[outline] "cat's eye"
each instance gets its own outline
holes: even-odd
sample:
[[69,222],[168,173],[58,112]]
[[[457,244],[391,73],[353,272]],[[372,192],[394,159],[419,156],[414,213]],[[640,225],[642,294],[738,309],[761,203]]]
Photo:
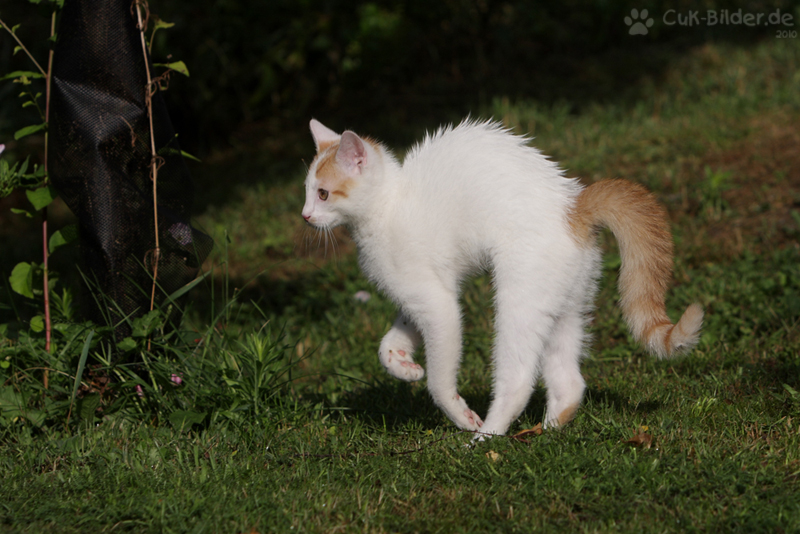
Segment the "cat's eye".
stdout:
[[320,199],[320,200],[325,201],[328,199],[329,193],[327,190],[321,188],[319,189],[318,190],[318,195]]

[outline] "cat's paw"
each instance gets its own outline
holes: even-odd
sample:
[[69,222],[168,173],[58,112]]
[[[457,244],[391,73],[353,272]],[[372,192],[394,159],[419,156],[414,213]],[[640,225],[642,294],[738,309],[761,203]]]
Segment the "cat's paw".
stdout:
[[574,417],[580,405],[580,401],[575,403],[564,405],[564,403],[557,403],[553,406],[547,408],[543,425],[544,429],[552,429],[562,427],[571,421]]
[[413,353],[421,341],[419,334],[414,327],[412,323],[401,314],[397,318],[391,329],[386,334],[381,341],[379,349],[379,358],[381,363],[386,369],[389,374],[401,380],[408,381],[417,381],[423,378],[425,372],[423,367],[413,361]]
[[469,408],[464,399],[459,395],[455,395],[454,402],[451,410],[445,410],[452,421],[460,428],[464,430],[477,431],[483,426],[483,421],[476,412]]
[[473,444],[477,442],[483,442],[490,439],[494,436],[494,434],[482,432],[476,432],[473,437],[471,441],[472,445]]
[[412,382],[417,381],[423,378],[425,372],[421,365],[415,363],[409,352],[402,349],[396,349],[385,348],[382,346],[379,352],[379,357],[382,364],[390,375],[401,380]]
[[463,413],[466,419],[469,423],[469,430],[476,430],[480,429],[483,425],[483,420],[479,417],[477,413],[470,409],[466,409]]

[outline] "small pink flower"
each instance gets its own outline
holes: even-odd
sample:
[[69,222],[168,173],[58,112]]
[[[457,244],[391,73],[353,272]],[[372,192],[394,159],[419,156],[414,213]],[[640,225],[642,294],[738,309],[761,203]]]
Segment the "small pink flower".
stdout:
[[5,146],[4,144],[0,144],[0,154],[3,154],[1,153],[5,150]]
[[136,385],[135,388],[136,391],[138,396],[140,397],[144,397],[144,393],[142,388],[141,385]]
[[353,296],[354,299],[359,302],[364,303],[368,302],[371,298],[371,294],[366,291],[363,290],[356,292]]
[[171,381],[177,385],[181,385],[182,383],[182,377],[176,374],[172,374],[171,377]]

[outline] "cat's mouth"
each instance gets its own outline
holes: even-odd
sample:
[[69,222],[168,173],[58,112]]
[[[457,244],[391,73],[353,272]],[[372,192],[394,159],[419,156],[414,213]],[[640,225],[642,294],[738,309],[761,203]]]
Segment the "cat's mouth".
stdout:
[[321,231],[331,230],[336,227],[339,226],[340,222],[339,218],[330,214],[326,213],[307,214],[303,212],[302,217],[308,226]]
[[314,229],[322,231],[326,229],[329,225],[320,222],[313,217],[308,218],[304,217],[304,219],[307,225],[308,226]]
[[322,224],[316,221],[311,217],[307,219],[303,216],[308,227],[315,229],[316,238],[312,234],[306,233],[306,244],[307,248],[316,242],[317,248],[323,248],[325,256],[327,257],[329,248],[332,251],[335,257],[338,245],[332,225]]
[[304,211],[301,215],[306,224],[314,228],[320,229],[326,225],[320,222],[318,217],[312,214],[306,214]]

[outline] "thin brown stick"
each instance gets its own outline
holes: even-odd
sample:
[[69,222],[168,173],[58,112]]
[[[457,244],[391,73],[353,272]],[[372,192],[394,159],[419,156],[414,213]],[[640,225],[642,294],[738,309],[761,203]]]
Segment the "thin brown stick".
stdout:
[[47,74],[24,45],[19,39],[13,31],[0,19],[0,25],[9,32],[20,47],[28,56],[35,65],[42,75],[47,76]]
[[321,459],[332,458],[343,459],[354,456],[381,457],[390,457],[407,455],[422,452],[432,445],[436,444],[454,436],[463,434],[482,435],[497,440],[504,439],[530,445],[530,441],[523,438],[529,436],[537,436],[543,434],[542,425],[543,424],[539,423],[532,428],[525,430],[513,435],[498,435],[488,434],[477,431],[462,430],[449,434],[446,431],[441,438],[435,439],[430,442],[422,444],[418,447],[399,451],[389,451],[381,453],[375,452],[350,452],[334,454],[326,454],[296,453],[291,455],[292,458],[316,458]]
[[[149,67],[148,53],[145,36],[145,26],[142,19],[142,7],[143,5],[149,20],[149,10],[144,0],[134,0],[137,16],[138,27],[140,34],[147,79],[147,84],[145,88],[145,95],[149,121],[151,157],[151,174],[153,197],[155,244],[155,249],[153,253],[153,283],[151,291],[150,311],[154,310],[154,304],[160,254],[157,197],[157,177],[159,165],[155,145],[152,106],[152,97],[157,89],[153,84]],[[152,343],[148,338],[148,352]]]
[[[49,292],[48,259],[49,253],[48,248],[47,207],[42,209],[43,261],[43,282],[46,344],[45,349],[49,354],[51,343],[51,326]],[[49,53],[48,70],[44,70],[14,32],[1,18],[0,24],[13,38],[45,78],[46,84],[46,100],[45,123],[49,122],[50,86],[50,81],[52,68],[53,54],[52,45]],[[48,182],[48,164],[47,160],[48,134],[45,129],[45,148],[44,152],[45,186]],[[45,369],[43,377],[43,385],[46,390],[49,386],[49,372]],[[52,13],[51,28],[51,39],[55,32],[56,11]]]
[[[51,311],[49,295],[49,261],[48,238],[48,210],[46,205],[42,210],[43,276],[44,309],[45,317],[45,349],[49,354],[51,350]],[[45,121],[49,128],[49,119],[51,95],[51,86],[54,50],[51,43],[48,60],[48,68],[46,76],[46,88]],[[44,136],[44,154],[43,163],[45,171],[45,186],[49,185],[48,149],[49,145],[49,134],[46,128]],[[56,19],[56,13],[54,9],[51,18],[51,38],[55,35]],[[49,389],[49,370],[44,370],[43,383],[45,389]]]
[[[41,370],[46,371],[52,371],[57,374],[59,374],[72,379],[75,379],[75,377],[63,371],[49,367],[31,367],[18,371],[9,377],[6,381],[1,384],[4,386],[6,386],[12,383],[21,376],[26,372],[31,371]],[[88,386],[85,382],[81,381],[81,385]]]
[[351,452],[335,454],[324,454],[298,453],[292,454],[291,457],[296,458],[337,458],[342,459],[354,456],[366,456],[370,457],[379,456],[386,456],[390,457],[407,455],[422,452],[430,446],[454,436],[467,433],[474,434],[472,431],[458,431],[449,435],[445,432],[442,437],[421,445],[420,447],[398,451],[388,451],[384,453],[370,452]]

